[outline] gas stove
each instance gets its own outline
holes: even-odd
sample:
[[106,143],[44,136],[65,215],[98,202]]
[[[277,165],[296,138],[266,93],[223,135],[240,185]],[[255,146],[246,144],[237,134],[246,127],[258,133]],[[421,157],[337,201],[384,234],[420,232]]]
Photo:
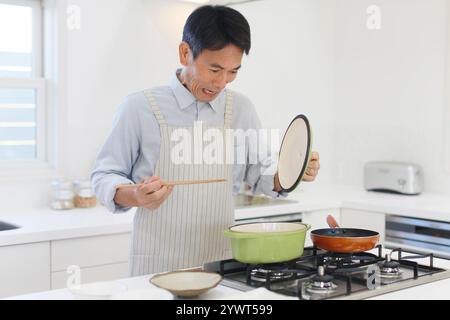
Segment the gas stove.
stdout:
[[[450,278],[450,270],[435,267],[433,254],[406,254],[401,248],[392,250],[389,254],[383,255],[383,248],[380,244],[374,251],[350,254],[333,253],[320,250],[314,247],[305,248],[303,256],[292,261],[274,264],[253,265],[243,264],[234,260],[228,260],[210,264],[204,268],[220,273],[224,278],[222,285],[245,292],[258,288],[263,287],[276,293],[304,300],[349,299],[363,299],[439,280]],[[426,263],[418,264],[417,259],[425,259]]]

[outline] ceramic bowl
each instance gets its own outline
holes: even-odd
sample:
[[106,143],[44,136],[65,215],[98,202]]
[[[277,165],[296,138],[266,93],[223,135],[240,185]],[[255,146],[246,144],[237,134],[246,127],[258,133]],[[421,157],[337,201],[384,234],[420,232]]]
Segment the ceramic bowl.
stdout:
[[156,275],[150,279],[150,282],[157,287],[168,291],[177,297],[186,298],[192,298],[197,297],[216,287],[224,279],[219,274],[201,271],[179,271],[177,272],[172,272]]

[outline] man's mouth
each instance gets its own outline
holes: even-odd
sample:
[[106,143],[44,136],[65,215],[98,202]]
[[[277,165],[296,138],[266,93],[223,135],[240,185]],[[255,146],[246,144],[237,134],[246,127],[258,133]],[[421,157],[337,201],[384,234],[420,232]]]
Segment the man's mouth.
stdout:
[[204,88],[202,91],[207,95],[212,96],[216,95],[217,93],[218,92],[207,89]]

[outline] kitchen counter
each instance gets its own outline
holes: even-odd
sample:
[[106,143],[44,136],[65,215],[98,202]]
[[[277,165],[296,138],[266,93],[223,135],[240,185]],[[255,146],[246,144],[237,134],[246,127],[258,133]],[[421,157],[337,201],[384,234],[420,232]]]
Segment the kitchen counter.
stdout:
[[[415,300],[419,299],[424,300],[428,299],[437,300],[443,299],[447,300],[450,299],[450,279],[446,279],[386,294],[370,298],[367,300]],[[284,296],[262,289],[257,289],[245,293],[220,285],[198,298],[201,300],[273,300],[279,299],[288,300],[297,300],[296,298]],[[8,298],[11,300],[72,300],[76,298],[66,289],[57,290]],[[150,276],[139,277],[124,279],[115,281],[126,285],[128,290],[136,290],[152,288],[155,287],[149,283]],[[450,260],[440,259],[434,259],[435,267],[450,269]],[[425,265],[429,260],[425,259],[413,260]]]
[[372,192],[346,186],[332,186],[315,188],[313,184],[309,185],[304,184],[299,191],[292,194],[288,197],[286,202],[280,201],[281,206],[254,207],[242,208],[237,211],[237,217],[244,219],[268,216],[288,211],[289,213],[322,210],[340,209],[340,208],[369,211],[374,212],[441,221],[450,222],[450,195],[425,193],[417,196],[399,195],[395,194]]
[[[430,194],[423,194],[419,196],[406,196],[369,192],[341,186],[335,186],[316,188],[313,184],[309,185],[304,184],[298,192],[291,194],[289,198],[278,200],[255,201],[255,203],[243,203],[236,207],[236,220],[303,212],[337,209],[342,208],[368,211],[444,221],[450,221],[450,196]],[[45,208],[22,211],[0,213],[0,221],[7,222],[22,227],[16,230],[0,232],[0,246],[93,236],[131,232],[134,210],[124,214],[111,214],[102,205],[92,209],[79,209],[68,211],[55,211]]]
[[[447,279],[391,293],[370,298],[366,300],[450,300],[450,279]],[[249,299],[254,300],[273,300],[280,299],[279,295],[268,292],[265,290],[260,290],[256,289],[252,292],[243,293],[233,289],[223,286],[218,287],[201,296],[199,300],[245,300]],[[74,296],[66,289],[52,291],[7,298],[9,300],[75,300]],[[145,289],[153,287],[148,281],[150,276],[119,280],[118,282],[125,284],[129,290],[136,290]],[[283,297],[282,300],[298,300],[292,297]]]
[[0,246],[30,243],[75,238],[112,234],[126,233],[131,232],[132,228],[133,212],[117,215],[110,214],[103,206],[89,209],[78,209],[67,211],[53,211],[49,209],[41,209],[7,214],[0,214],[0,220],[21,227],[20,229],[0,232]]

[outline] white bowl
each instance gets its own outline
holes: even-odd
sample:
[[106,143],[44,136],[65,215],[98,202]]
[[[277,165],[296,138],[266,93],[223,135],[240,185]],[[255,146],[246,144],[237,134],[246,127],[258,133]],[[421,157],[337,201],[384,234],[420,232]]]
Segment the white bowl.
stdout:
[[151,288],[147,289],[137,290],[128,291],[121,293],[115,295],[111,297],[111,300],[173,300],[173,295],[169,292],[165,290],[157,288]]
[[69,287],[68,289],[74,296],[78,300],[110,300],[112,296],[116,295],[123,292],[127,291],[127,285],[117,282],[96,282],[98,283],[82,284],[84,285]]
[[166,290],[178,297],[189,298],[196,297],[216,287],[223,279],[219,274],[201,271],[180,271],[174,272],[156,275],[149,280],[155,286]]

